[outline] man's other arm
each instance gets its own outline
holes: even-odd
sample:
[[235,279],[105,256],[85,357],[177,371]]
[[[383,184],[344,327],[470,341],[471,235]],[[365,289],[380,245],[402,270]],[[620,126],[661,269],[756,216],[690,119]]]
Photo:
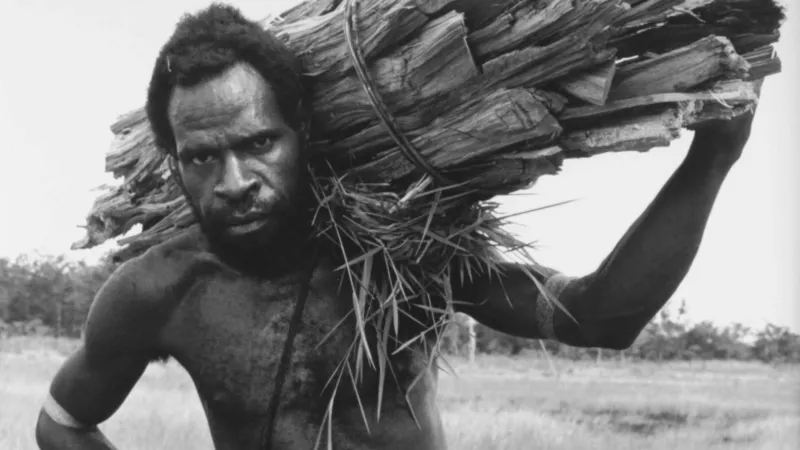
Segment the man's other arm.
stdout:
[[103,286],[95,298],[87,319],[83,346],[62,365],[51,384],[48,396],[40,413],[35,432],[38,445],[42,450],[71,449],[111,449],[115,448],[96,426],[105,421],[119,408],[150,362],[161,354],[158,343],[158,335],[168,315],[165,302],[158,300],[164,295],[158,289],[151,263],[154,255],[150,253],[121,265]]
[[[481,277],[470,282],[454,283],[454,294],[458,310],[499,331],[522,337],[553,339],[572,346],[620,349],[629,347],[646,325],[671,297],[687,273],[699,248],[710,212],[727,173],[739,157],[749,136],[753,113],[748,113],[732,120],[716,122],[697,130],[687,156],[649,206],[630,228],[595,272],[583,277],[567,277],[547,268],[507,264],[501,277]],[[541,294],[531,275],[571,314],[571,318]]]

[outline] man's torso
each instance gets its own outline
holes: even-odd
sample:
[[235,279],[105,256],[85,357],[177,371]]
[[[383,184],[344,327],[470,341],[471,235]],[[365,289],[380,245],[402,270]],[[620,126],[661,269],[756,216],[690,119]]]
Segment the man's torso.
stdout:
[[[163,244],[155,250],[153,273],[157,277],[159,263],[179,267],[171,296],[174,306],[160,337],[164,352],[181,364],[192,377],[207,415],[217,449],[263,448],[259,445],[266,421],[266,413],[275,385],[279,361],[302,284],[308,280],[308,273],[301,270],[278,277],[262,278],[241,274],[185,237]],[[274,449],[310,449],[318,439],[334,386],[338,385],[338,394],[333,405],[332,440],[336,449],[444,449],[443,432],[435,403],[436,372],[428,367],[428,359],[420,354],[405,353],[395,358],[384,384],[380,422],[377,417],[378,376],[366,363],[356,396],[350,374],[357,375],[355,366],[342,370],[341,364],[354,349],[355,329],[351,292],[330,263],[322,257],[310,280],[310,290],[302,321],[295,338],[291,366],[286,375],[273,435]],[[321,449],[329,437],[325,427],[321,434]],[[419,375],[419,380],[406,398],[406,391]],[[365,428],[362,407],[370,426]]]

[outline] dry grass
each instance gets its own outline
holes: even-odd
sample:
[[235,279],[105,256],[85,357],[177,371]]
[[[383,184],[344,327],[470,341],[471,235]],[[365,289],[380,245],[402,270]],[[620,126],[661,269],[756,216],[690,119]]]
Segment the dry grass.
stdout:
[[[546,362],[534,358],[520,359],[482,357],[473,368],[460,360],[450,360],[459,376],[441,375],[440,402],[451,449],[618,449],[796,449],[800,443],[800,367],[777,368],[755,364],[711,363],[704,367],[700,363],[636,364],[558,362],[559,380],[548,373]],[[103,427],[111,439],[127,449],[197,449],[212,448],[204,417],[189,377],[176,364],[152,365],[118,414]],[[0,363],[0,444],[2,450],[34,449],[33,425],[49,380],[73,342],[14,340],[3,342]]]

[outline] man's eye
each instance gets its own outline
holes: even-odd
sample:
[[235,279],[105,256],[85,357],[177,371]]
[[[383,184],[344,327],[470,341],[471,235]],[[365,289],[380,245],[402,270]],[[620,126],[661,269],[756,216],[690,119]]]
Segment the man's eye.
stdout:
[[191,163],[197,165],[203,165],[211,162],[215,159],[214,155],[207,153],[203,154],[197,154],[192,156],[190,160]]
[[259,149],[267,148],[272,146],[274,142],[274,138],[270,136],[262,136],[253,140],[252,143],[253,147]]

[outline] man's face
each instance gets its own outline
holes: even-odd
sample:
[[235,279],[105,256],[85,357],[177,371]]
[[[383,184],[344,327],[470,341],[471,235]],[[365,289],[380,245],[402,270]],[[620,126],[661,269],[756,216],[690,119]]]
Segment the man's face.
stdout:
[[299,203],[304,161],[297,132],[288,125],[281,114],[272,89],[252,67],[246,64],[238,64],[214,79],[190,88],[175,88],[168,110],[176,141],[178,167],[190,201],[195,207],[204,230],[212,239],[231,246],[240,247],[274,242],[280,233],[287,230],[300,207]]

